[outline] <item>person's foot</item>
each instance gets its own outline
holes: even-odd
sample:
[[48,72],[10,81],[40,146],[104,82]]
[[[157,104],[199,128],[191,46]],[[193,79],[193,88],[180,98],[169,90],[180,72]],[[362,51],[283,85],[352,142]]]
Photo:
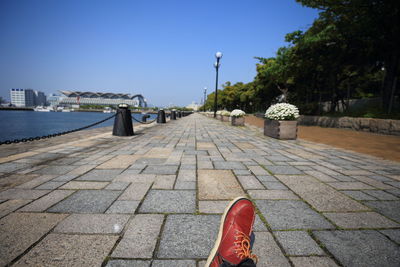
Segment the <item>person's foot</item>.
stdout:
[[257,257],[251,253],[250,237],[252,230],[255,217],[255,209],[253,203],[245,197],[238,197],[231,202],[226,209],[222,217],[219,233],[214,247],[212,250],[205,266],[208,267],[218,267],[224,264],[225,266],[236,265],[245,260],[250,259],[257,261]]

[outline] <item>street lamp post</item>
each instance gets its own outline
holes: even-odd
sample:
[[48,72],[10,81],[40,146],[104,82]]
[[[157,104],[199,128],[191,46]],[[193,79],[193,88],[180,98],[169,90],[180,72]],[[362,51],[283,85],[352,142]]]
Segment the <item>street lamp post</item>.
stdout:
[[205,108],[206,100],[206,95],[207,89],[205,86],[204,90],[204,94],[203,105],[203,111],[206,112],[206,106]]
[[216,68],[216,84],[215,91],[214,108],[214,118],[216,118],[217,106],[217,99],[218,81],[218,72],[220,65],[220,63],[219,62],[222,57],[222,53],[221,52],[217,52],[215,55],[217,62],[214,63],[214,67]]

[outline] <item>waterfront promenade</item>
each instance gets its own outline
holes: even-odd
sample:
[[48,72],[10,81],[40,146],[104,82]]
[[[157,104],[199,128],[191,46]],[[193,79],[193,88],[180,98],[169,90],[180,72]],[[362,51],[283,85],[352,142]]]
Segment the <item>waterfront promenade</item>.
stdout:
[[263,136],[260,132],[246,127],[237,127],[196,114],[166,124],[136,128],[134,137],[113,137],[110,128],[101,128],[30,143],[0,146],[0,266],[12,263],[16,266],[179,266],[186,267],[203,266],[216,237],[221,215],[229,200],[241,195],[248,195],[257,206],[257,216],[254,230],[256,238],[253,251],[258,257],[260,266],[400,266],[400,164],[305,141],[280,141]]

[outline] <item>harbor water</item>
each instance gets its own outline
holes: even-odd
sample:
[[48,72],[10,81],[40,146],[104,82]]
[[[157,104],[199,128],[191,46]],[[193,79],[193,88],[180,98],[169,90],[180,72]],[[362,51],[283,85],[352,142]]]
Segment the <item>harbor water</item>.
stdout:
[[[19,139],[47,135],[74,129],[88,125],[104,119],[113,115],[113,113],[87,112],[45,112],[23,111],[18,111],[0,110],[0,141]],[[113,118],[89,129],[101,127],[112,126],[115,118]],[[137,113],[131,115],[140,122],[143,114],[135,114]],[[156,118],[156,114],[150,114],[148,121],[152,120]],[[138,122],[133,121],[134,124]]]

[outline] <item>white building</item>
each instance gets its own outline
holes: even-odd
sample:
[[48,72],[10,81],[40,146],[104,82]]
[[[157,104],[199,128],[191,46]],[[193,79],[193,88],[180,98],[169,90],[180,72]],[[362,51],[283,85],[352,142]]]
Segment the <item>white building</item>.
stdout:
[[42,106],[46,104],[46,97],[44,93],[39,91],[35,91],[31,89],[16,89],[12,88],[14,89],[10,89],[10,92],[11,104],[17,107],[32,107],[40,105],[42,105]]
[[60,91],[62,94],[57,105],[116,105],[124,103],[135,107],[141,106],[142,107],[147,107],[147,103],[143,96],[139,94],[132,96],[128,94],[105,93],[99,92],[92,92],[70,91]]
[[187,105],[186,108],[193,109],[193,111],[198,111],[198,110],[200,106],[200,105],[193,101],[192,104]]

